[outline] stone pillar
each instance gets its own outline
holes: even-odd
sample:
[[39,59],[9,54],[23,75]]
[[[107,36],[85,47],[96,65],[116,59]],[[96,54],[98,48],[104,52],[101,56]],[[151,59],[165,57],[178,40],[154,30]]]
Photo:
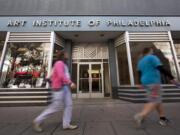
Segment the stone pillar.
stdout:
[[118,85],[117,80],[117,74],[116,57],[115,53],[114,40],[109,40],[108,43],[109,57],[109,63],[110,73],[110,77],[112,89],[112,96],[113,98],[117,98],[117,89]]

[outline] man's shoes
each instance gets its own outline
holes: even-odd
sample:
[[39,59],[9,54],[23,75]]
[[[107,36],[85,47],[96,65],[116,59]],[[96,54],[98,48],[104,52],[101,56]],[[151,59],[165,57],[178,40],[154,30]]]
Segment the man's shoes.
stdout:
[[159,124],[162,126],[167,126],[170,122],[170,120],[166,118],[162,119],[160,117]]
[[63,126],[63,129],[66,130],[73,130],[78,128],[78,126],[76,125],[70,125],[66,126]]
[[43,130],[41,126],[41,125],[34,121],[33,123],[33,127],[34,131],[38,132],[42,132]]
[[134,119],[136,123],[137,128],[141,128],[142,127],[143,117],[138,114],[137,113],[134,117]]

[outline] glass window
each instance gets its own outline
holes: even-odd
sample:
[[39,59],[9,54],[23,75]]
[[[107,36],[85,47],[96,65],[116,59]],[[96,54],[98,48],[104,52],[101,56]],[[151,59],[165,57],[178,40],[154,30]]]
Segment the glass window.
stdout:
[[[137,63],[140,57],[142,52],[145,47],[150,47],[154,48],[154,55],[156,55],[161,61],[164,67],[168,70],[173,74],[173,76],[177,78],[176,68],[175,67],[174,58],[172,54],[172,49],[171,51],[170,43],[168,42],[131,42],[130,45],[132,61],[133,70],[134,74],[135,84],[139,84],[139,79],[137,69]],[[162,83],[165,84],[166,84],[170,83],[168,78],[162,74],[161,75]]]
[[175,46],[177,56],[179,65],[180,65],[180,41],[174,44]]
[[127,45],[123,44],[121,45],[116,48],[117,56],[118,69],[119,75],[119,81],[120,85],[130,85],[129,69],[128,64],[127,53],[126,46]]
[[104,79],[103,77],[104,81],[104,89],[105,97],[109,97],[110,96],[111,86],[110,78],[109,71],[109,64],[107,63],[103,63],[103,73]]
[[[78,64],[74,63],[72,65],[72,77],[71,77],[73,82],[76,84],[77,84],[77,75],[78,77],[77,72],[77,65]],[[77,87],[76,89],[71,92],[73,93],[77,93]]]
[[2,52],[3,50],[4,42],[0,41],[0,60],[1,58]]
[[46,86],[44,77],[45,78],[47,74],[49,57],[49,48],[50,44],[48,43],[8,43],[5,58],[3,64],[2,74],[0,79],[0,83],[1,87],[8,88],[37,88],[44,87]]

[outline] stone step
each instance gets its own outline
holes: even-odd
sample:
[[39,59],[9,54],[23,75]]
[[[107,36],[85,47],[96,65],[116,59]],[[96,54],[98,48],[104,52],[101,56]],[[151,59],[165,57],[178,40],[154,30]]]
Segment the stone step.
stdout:
[[18,89],[2,89],[1,87],[0,92],[0,106],[23,106],[38,105],[36,106],[43,105],[47,105],[49,102],[51,98],[51,93],[49,89],[41,89],[43,88],[35,89],[26,89],[22,88]]
[[51,95],[51,93],[47,91],[35,92],[30,92],[24,91],[26,92],[0,92],[0,97],[3,96],[11,96],[9,97],[14,96],[27,96],[25,95],[30,96],[44,96],[48,95],[46,96]]
[[[131,93],[145,93],[145,90],[143,89],[118,89],[118,92]],[[180,94],[180,89],[162,89],[163,92],[179,92]]]
[[50,96],[0,96],[0,99],[17,99],[24,98],[22,99],[29,98],[48,98]]
[[[119,89],[140,89],[139,85],[131,86],[127,85],[127,86],[113,87],[116,89],[118,88]],[[162,85],[161,87],[164,89],[173,89],[176,88],[174,89],[178,88],[174,85]]]
[[13,90],[13,92],[11,91],[9,92],[0,92],[0,95],[7,94],[11,95],[12,94],[40,94],[38,93],[43,94],[41,93],[46,94],[50,93],[47,91],[32,91],[34,92],[30,91],[25,91],[21,92],[23,91],[18,92],[14,92]]
[[[148,100],[145,98],[137,98],[123,97],[119,97],[120,100],[129,101],[129,102],[138,103],[144,103]],[[180,97],[165,97],[167,98],[163,98],[163,102],[180,102]]]
[[[137,89],[133,87],[128,87],[127,86],[125,90],[124,87],[118,87],[117,91],[116,95],[117,93],[117,98],[123,100],[132,102],[137,103],[145,102],[146,100],[146,93],[144,89]],[[163,101],[168,102],[180,102],[180,89],[173,86],[169,86],[167,87],[163,87],[162,92]]]
[[27,91],[31,92],[35,92],[40,91],[38,92],[45,91],[50,91],[50,89],[34,88],[33,90],[33,88],[31,89],[22,88],[16,89],[10,89],[4,88],[0,88],[0,93],[3,92],[25,92],[25,91],[29,92]]
[[11,107],[18,106],[44,106],[49,104],[50,102],[47,100],[27,100],[25,101],[0,101],[0,107],[10,107],[13,106]]

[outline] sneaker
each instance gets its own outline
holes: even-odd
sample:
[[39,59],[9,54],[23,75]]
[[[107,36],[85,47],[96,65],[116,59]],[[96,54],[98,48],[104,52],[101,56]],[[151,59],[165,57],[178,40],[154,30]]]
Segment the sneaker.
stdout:
[[65,130],[73,130],[78,128],[78,126],[76,125],[69,125],[62,128]]
[[170,122],[170,120],[166,118],[165,119],[161,119],[159,120],[159,124],[162,126],[167,126]]
[[143,117],[138,114],[137,113],[134,117],[135,123],[136,121],[137,128],[138,128],[142,127]]
[[43,130],[41,126],[41,125],[36,122],[33,122],[33,127],[34,131],[38,132],[42,132]]

